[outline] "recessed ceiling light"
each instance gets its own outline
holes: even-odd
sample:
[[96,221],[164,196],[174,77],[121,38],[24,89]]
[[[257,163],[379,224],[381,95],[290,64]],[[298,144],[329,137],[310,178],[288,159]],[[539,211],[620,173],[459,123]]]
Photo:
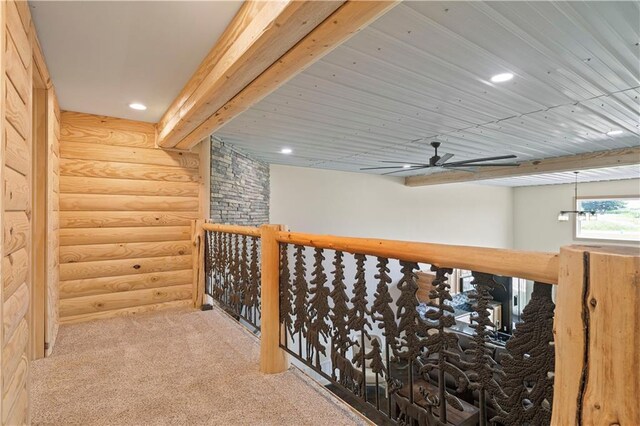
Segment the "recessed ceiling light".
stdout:
[[492,76],[490,80],[495,83],[499,83],[504,82],[511,80],[514,76],[512,73],[503,73]]
[[613,130],[606,133],[609,136],[616,136],[624,133],[624,131],[622,130]]
[[138,103],[133,103],[129,104],[129,107],[135,110],[146,110],[147,108],[144,104]]
[[402,166],[404,169],[407,169],[411,167],[411,165],[407,164],[406,164]]
[[280,152],[283,154],[290,154],[292,153],[292,149],[290,148],[282,148]]

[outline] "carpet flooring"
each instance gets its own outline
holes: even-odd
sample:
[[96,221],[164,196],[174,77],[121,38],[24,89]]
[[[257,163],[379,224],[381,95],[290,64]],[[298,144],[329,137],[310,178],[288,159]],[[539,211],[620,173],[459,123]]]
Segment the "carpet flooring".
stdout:
[[323,388],[295,368],[278,375],[264,375],[258,372],[259,344],[256,338],[220,310],[208,311],[170,311],[104,320],[61,327],[52,356],[32,363],[31,372],[32,424],[40,425],[331,425],[354,425],[369,424]]

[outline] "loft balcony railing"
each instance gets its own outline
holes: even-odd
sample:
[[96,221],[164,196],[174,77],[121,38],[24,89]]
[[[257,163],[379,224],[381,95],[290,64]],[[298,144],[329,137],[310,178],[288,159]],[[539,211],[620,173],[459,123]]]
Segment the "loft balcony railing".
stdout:
[[[639,364],[639,316],[636,304],[640,299],[640,256],[636,249],[568,246],[556,254],[473,247],[316,235],[284,231],[282,226],[243,227],[204,223],[204,292],[229,312],[261,332],[261,372],[274,373],[285,371],[291,356],[321,379],[340,397],[353,403],[375,422],[408,425],[487,424],[506,425],[587,424],[636,424],[640,416],[633,392],[640,390]],[[500,277],[514,277],[534,281],[532,296],[507,343],[497,337],[491,304],[505,282]],[[453,269],[472,270],[470,304],[472,322],[468,326],[456,320],[450,281]],[[435,276],[429,291],[426,309],[419,309],[417,270],[428,267]]]

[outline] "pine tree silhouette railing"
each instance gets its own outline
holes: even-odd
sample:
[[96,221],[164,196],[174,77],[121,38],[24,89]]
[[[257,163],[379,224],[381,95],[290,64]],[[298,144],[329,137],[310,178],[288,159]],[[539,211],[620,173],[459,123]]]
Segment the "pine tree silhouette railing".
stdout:
[[[635,247],[566,245],[556,254],[475,247],[343,237],[285,232],[283,225],[262,225],[259,229],[206,223],[201,230],[207,233],[205,260],[194,262],[194,292],[205,286],[200,279],[206,275],[206,292],[245,317],[248,305],[260,320],[260,372],[270,374],[285,372],[289,366],[289,356],[294,356],[323,377],[344,396],[352,395],[380,415],[380,422],[417,425],[470,424],[522,425],[555,424],[640,424],[640,408],[633,398],[640,392],[640,358],[636,343],[640,338],[640,319],[637,307],[640,303],[640,255]],[[492,322],[485,309],[502,281],[494,277],[517,277],[535,282],[531,299],[505,348],[506,356],[490,357]],[[474,330],[464,352],[451,305],[450,277],[452,268],[473,271]],[[429,295],[430,307],[424,318],[416,313],[416,269],[429,265],[436,277]],[[253,293],[243,291],[248,281]],[[554,299],[551,284],[558,284]]]
[[[423,250],[411,251],[412,243],[386,242],[371,245],[366,240],[313,236],[280,232],[277,239],[280,243],[280,298],[281,348],[325,379],[340,392],[352,394],[389,422],[410,425],[436,425],[455,424],[461,419],[479,424],[530,425],[549,424],[552,406],[554,354],[553,345],[553,304],[550,285],[536,280],[531,300],[506,347],[506,353],[499,364],[491,357],[496,348],[489,311],[492,290],[500,285],[494,279],[494,273],[502,273],[514,265],[501,265],[494,259],[480,272],[473,272],[473,310],[475,314],[470,348],[464,351],[459,347],[459,333],[450,330],[456,323],[453,307],[446,303],[452,300],[449,279],[453,268],[467,268],[473,260],[455,254],[451,260],[439,259],[438,266],[434,266],[433,256]],[[423,318],[417,310],[417,274],[420,264],[429,264],[436,277],[429,295],[429,309]],[[545,279],[554,284],[557,277],[547,276],[536,266],[529,272],[531,262],[556,262],[554,255],[545,255],[521,264],[522,272],[514,275],[523,278]],[[399,266],[398,290],[393,295],[390,266]],[[408,260],[397,257],[393,253],[407,253]],[[346,275],[347,263],[355,271]]]
[[210,224],[204,224],[205,240],[204,262],[205,274],[205,294],[211,297],[228,312],[238,318],[242,319],[258,330],[260,329],[261,308],[260,293],[260,232],[258,228]]

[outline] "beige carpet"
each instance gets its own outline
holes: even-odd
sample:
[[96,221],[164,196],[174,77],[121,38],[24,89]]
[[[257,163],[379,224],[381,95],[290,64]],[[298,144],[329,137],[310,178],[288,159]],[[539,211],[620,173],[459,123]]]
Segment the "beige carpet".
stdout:
[[32,424],[51,425],[195,425],[340,425],[367,424],[329,393],[295,369],[276,375],[261,375],[258,370],[259,347],[257,339],[220,311],[175,311],[99,321],[62,327],[52,356],[32,363]]

